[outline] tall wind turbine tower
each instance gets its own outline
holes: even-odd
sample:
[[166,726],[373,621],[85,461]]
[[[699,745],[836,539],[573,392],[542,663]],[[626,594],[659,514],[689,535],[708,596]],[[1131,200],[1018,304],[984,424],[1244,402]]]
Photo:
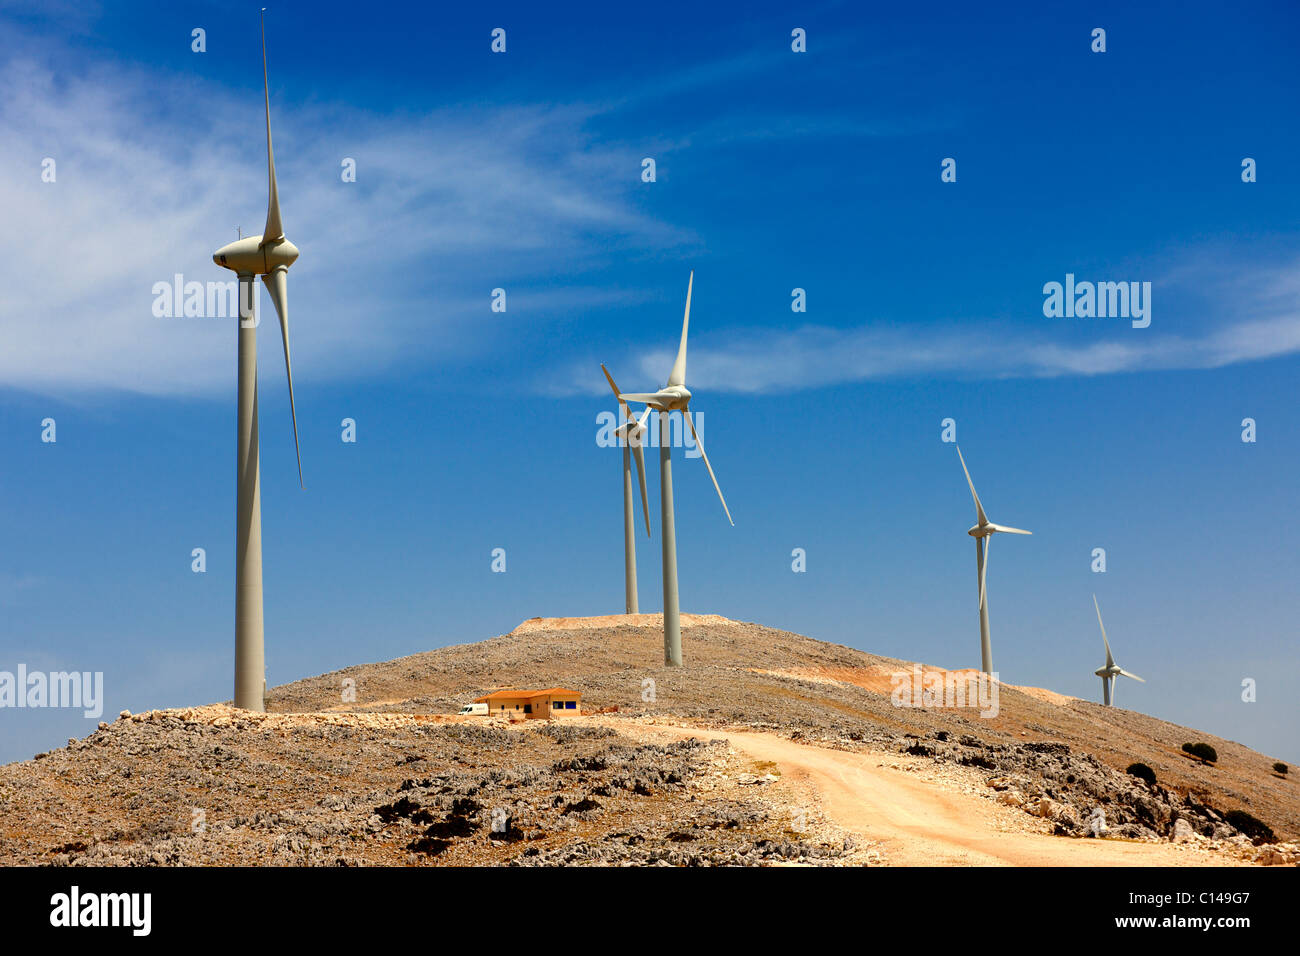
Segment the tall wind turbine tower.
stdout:
[[257,384],[256,295],[255,276],[261,276],[278,314],[282,335],[299,477],[302,486],[301,460],[298,445],[289,342],[287,300],[287,270],[299,257],[299,251],[285,236],[282,226],[271,135],[264,21],[263,16],[262,35],[269,189],[266,225],[261,235],[242,238],[219,249],[213,256],[215,264],[236,272],[239,288],[237,458],[235,707],[263,712],[265,684]]
[[679,349],[666,386],[655,393],[619,393],[619,401],[644,403],[648,408],[658,411],[661,485],[661,527],[663,566],[665,665],[680,666],[682,662],[679,603],[671,465],[671,412],[679,410],[691,431],[715,487],[729,522],[734,524],[702,443],[695,428],[689,409],[692,393],[686,388],[685,375],[690,306],[693,283],[693,270],[690,276]]
[[1117,676],[1124,676],[1142,682],[1146,682],[1143,678],[1123,670],[1114,662],[1095,594],[1093,596],[1106,653],[1106,661],[1104,666],[1093,673],[1102,678],[1103,688],[1103,701],[1105,706],[1112,706],[1114,684]]
[[979,615],[980,619],[982,670],[985,675],[992,675],[991,645],[986,590],[986,576],[989,545],[992,539],[992,535],[999,532],[1028,535],[1032,532],[1006,526],[998,525],[988,521],[958,447],[959,458],[977,510],[977,524],[968,530],[968,534],[976,539],[977,559],[977,571],[979,586]]
[[[623,421],[615,431],[622,449],[622,461],[625,555],[625,614],[639,614],[637,584],[634,508],[630,460],[634,455],[636,466],[647,536],[651,535],[648,511],[643,444],[644,438],[648,430],[645,423],[651,413],[648,407],[639,422],[632,414],[627,404],[619,400],[619,405]],[[616,397],[620,393],[610,373],[602,366],[608,382]]]

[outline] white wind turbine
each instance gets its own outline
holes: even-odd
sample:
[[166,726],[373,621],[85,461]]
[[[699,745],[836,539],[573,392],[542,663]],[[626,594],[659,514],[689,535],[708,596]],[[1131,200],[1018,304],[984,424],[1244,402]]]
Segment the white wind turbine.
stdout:
[[261,235],[242,238],[217,250],[213,262],[238,274],[240,315],[238,338],[238,481],[236,541],[236,645],[234,706],[263,712],[265,686],[257,382],[257,355],[254,276],[261,276],[278,314],[283,342],[300,487],[302,483],[289,345],[287,301],[287,270],[299,257],[299,251],[285,236],[281,220],[271,136],[264,22],[263,16],[262,35],[269,183],[269,197],[265,228]]
[[682,660],[671,466],[671,447],[670,412],[680,411],[690,430],[716,489],[729,522],[734,524],[702,443],[695,428],[689,409],[692,393],[686,388],[685,376],[689,319],[693,279],[693,270],[690,276],[679,349],[665,388],[653,393],[618,393],[619,401],[642,403],[659,413],[659,426],[664,612],[665,663],[670,666],[681,666]]
[[998,525],[988,521],[958,447],[959,460],[962,465],[977,511],[977,524],[968,530],[968,534],[976,539],[977,555],[977,571],[979,586],[979,614],[980,618],[982,670],[986,675],[992,675],[991,648],[986,591],[986,576],[989,546],[993,534],[1000,532],[1028,535],[1032,532],[1007,526]]
[[[629,407],[620,398],[619,405],[623,421],[615,431],[622,449],[622,458],[625,554],[625,609],[627,614],[639,614],[637,583],[634,509],[630,457],[635,456],[636,466],[647,536],[651,534],[648,512],[643,443],[648,430],[645,423],[651,411],[648,407],[639,421],[633,416]],[[602,366],[610,386],[617,398],[620,393],[609,372]]]
[[1105,706],[1112,706],[1113,698],[1113,686],[1117,676],[1124,676],[1142,682],[1146,682],[1143,678],[1123,670],[1114,662],[1095,594],[1093,596],[1106,653],[1106,661],[1103,667],[1093,673],[1102,678],[1103,688],[1103,701]]

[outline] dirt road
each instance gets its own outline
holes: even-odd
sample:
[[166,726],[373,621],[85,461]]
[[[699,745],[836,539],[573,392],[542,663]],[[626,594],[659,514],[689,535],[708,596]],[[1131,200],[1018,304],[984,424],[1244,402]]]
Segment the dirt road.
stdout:
[[898,763],[898,755],[847,752],[810,746],[765,733],[703,730],[662,724],[635,726],[626,721],[609,721],[623,733],[646,739],[682,738],[725,739],[736,750],[758,761],[768,761],[780,767],[783,785],[807,789],[819,800],[826,815],[838,826],[876,844],[888,865],[1069,866],[1222,866],[1236,863],[1229,856],[1195,847],[1108,840],[1065,838],[1015,829],[1024,825],[1025,811],[1005,807],[976,795],[881,763]]

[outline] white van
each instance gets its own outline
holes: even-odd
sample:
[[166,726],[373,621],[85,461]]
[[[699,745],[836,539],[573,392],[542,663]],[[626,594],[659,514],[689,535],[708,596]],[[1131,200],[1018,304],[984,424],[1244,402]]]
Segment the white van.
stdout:
[[489,708],[487,703],[473,703],[463,706],[457,715],[465,715],[486,716],[489,712]]

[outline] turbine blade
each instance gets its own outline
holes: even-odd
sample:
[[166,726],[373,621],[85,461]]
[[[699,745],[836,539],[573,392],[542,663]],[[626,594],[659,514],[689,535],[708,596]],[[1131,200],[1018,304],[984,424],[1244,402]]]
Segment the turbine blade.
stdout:
[[277,183],[272,144],[269,105],[269,83],[267,69],[264,18],[264,11],[262,17],[262,45],[264,72],[264,90],[266,113],[267,145],[269,177],[269,192],[267,218],[262,237],[262,244],[273,242],[284,238],[278,195]]
[[624,412],[626,418],[630,418],[631,414],[622,398],[614,380],[605,365],[602,362],[601,368],[611,388]]
[[959,446],[957,446],[960,461],[962,465],[977,511],[978,521],[980,525],[985,525],[989,523],[974,487],[967,468],[962,457]]
[[1122,675],[1140,682],[1145,682],[1144,679],[1134,674],[1127,672],[1122,669],[1118,672]]
[[693,269],[688,282],[688,287],[681,338],[678,352],[667,383],[668,386],[685,386],[686,359],[689,319],[693,281]]
[[989,559],[989,547],[991,543],[992,535],[986,535],[977,540],[982,541],[983,551],[983,560],[980,577],[979,600],[979,607],[984,609],[986,598],[986,578]]
[[1114,662],[1102,620],[1097,600],[1094,593],[1094,602],[1106,651],[1106,667],[1110,667],[1114,666]]
[[627,421],[636,423],[635,428],[629,428],[625,434],[626,440],[631,447],[635,458],[647,535],[651,535],[648,507],[643,445],[641,441],[646,432],[646,422],[651,410],[647,407],[640,420],[635,419],[630,409],[620,394],[617,386],[607,368],[602,363],[601,367]]
[[643,447],[639,441],[632,444],[632,451],[635,459],[639,482],[641,499],[643,507],[643,513],[647,532],[647,536],[651,536],[650,522],[648,513],[647,492],[645,473],[644,452]]
[[285,355],[287,376],[295,445],[300,483],[300,487],[306,487],[303,483],[298,435],[296,425],[296,412],[290,356],[287,305],[287,268],[282,265],[269,274],[263,275],[262,279],[267,288],[279,318]]
[[[624,424],[635,420],[633,415],[629,407],[620,394],[615,382],[605,365],[602,363],[601,367],[610,386],[617,399],[624,422]],[[630,440],[630,433],[631,429],[625,429],[624,436]]]
[[[683,409],[682,413],[686,420],[709,473],[730,524],[734,527],[734,521],[731,516],[728,508],[702,443],[697,433],[690,413],[688,409]],[[661,433],[661,442],[663,438]]]
[[657,401],[662,397],[657,393],[622,393],[618,395],[621,402],[627,402],[629,401],[647,403]]
[[1031,531],[993,524],[993,527],[996,531],[1010,533],[1026,535],[1032,535]]

